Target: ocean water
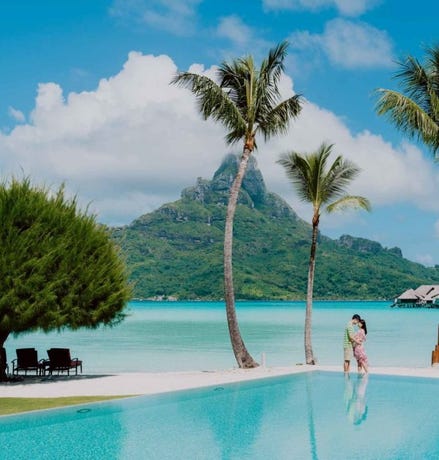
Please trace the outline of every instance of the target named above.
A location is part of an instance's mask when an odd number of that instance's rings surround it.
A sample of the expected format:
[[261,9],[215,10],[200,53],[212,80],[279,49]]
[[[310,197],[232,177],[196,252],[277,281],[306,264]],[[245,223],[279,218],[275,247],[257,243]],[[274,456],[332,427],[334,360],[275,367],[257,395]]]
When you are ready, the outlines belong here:
[[439,458],[439,427],[436,415],[439,411],[436,379],[430,379],[375,375],[365,376],[345,376],[340,372],[305,372],[295,375],[165,394],[139,397],[0,418],[0,442],[3,460],[30,459],[81,459],[106,460],[110,459],[155,460],[265,460],[269,459],[334,460],[435,460]]
[[[15,356],[15,348],[34,347],[38,350],[39,358],[47,358],[46,349],[53,347],[70,347],[73,356],[82,359],[84,363],[84,373],[93,374],[120,372],[143,372],[228,369],[236,366],[229,339],[223,302],[131,302],[127,310],[128,316],[123,322],[112,328],[44,333],[32,333],[8,338],[6,346],[9,363]],[[425,367],[430,365],[432,351],[438,339],[439,309],[404,309],[390,308],[390,302],[314,302],[312,331],[313,349],[318,362],[323,365],[342,365],[342,338],[345,325],[355,312],[366,319],[369,332],[367,337],[366,348],[371,366],[396,366]],[[305,309],[305,302],[237,302],[237,314],[243,339],[250,353],[258,362],[264,353],[267,366],[287,366],[304,362],[303,336]]]

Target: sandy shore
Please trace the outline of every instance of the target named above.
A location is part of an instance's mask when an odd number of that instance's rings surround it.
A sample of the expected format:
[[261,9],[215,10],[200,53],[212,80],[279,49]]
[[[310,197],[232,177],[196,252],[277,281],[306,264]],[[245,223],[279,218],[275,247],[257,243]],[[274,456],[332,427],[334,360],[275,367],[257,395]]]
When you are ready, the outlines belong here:
[[[130,395],[151,394],[230,383],[234,382],[286,375],[300,372],[322,370],[341,372],[340,366],[293,366],[287,367],[265,368],[261,367],[249,370],[236,369],[213,371],[171,372],[161,373],[128,373],[102,376],[92,375],[33,378],[28,378],[22,382],[13,382],[0,385],[0,397],[46,397],[112,395]],[[439,366],[425,368],[372,368],[370,374],[386,374],[421,377],[439,378]]]

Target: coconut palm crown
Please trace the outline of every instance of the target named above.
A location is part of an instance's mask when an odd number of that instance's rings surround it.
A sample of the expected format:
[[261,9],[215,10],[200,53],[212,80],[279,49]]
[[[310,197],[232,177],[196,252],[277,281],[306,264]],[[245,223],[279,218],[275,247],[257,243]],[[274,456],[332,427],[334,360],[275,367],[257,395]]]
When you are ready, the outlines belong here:
[[325,205],[325,210],[329,213],[339,209],[350,207],[356,207],[370,210],[370,204],[366,197],[347,195],[346,190],[351,181],[359,174],[360,170],[355,164],[345,159],[341,156],[337,156],[333,163],[329,165],[328,161],[334,146],[323,143],[316,152],[305,155],[294,152],[282,155],[278,162],[283,166],[289,179],[301,200],[313,205],[312,232],[308,277],[304,336],[305,356],[306,364],[316,364],[312,348],[311,332],[312,316],[312,304],[317,244],[318,231],[321,209]]
[[409,56],[402,62],[398,62],[400,69],[394,76],[399,80],[404,93],[386,89],[378,89],[379,98],[376,105],[378,115],[386,115],[396,127],[410,136],[421,140],[433,153],[437,157],[439,150],[439,45],[426,49],[425,63],[420,63],[415,57]]
[[301,98],[298,94],[281,101],[279,83],[284,67],[284,62],[288,44],[284,41],[270,51],[258,69],[251,55],[228,62],[224,62],[217,68],[215,81],[207,76],[186,72],[178,73],[171,83],[187,88],[195,95],[200,113],[206,119],[210,118],[221,123],[228,130],[225,139],[228,145],[243,141],[243,151],[236,175],[231,186],[226,216],[224,243],[224,287],[227,317],[232,347],[239,367],[247,368],[258,366],[246,349],[240,333],[236,316],[232,263],[233,221],[240,189],[250,156],[256,147],[256,136],[260,133],[265,141],[276,135],[286,133],[291,119],[296,118],[301,109]]
[[296,95],[284,101],[280,101],[279,81],[284,69],[284,61],[288,46],[287,42],[283,42],[276,47],[269,51],[268,57],[262,61],[260,68],[256,68],[252,55],[227,62],[223,62],[217,69],[216,74],[218,83],[207,76],[186,72],[181,72],[173,79],[172,83],[189,89],[195,94],[200,112],[205,119],[211,118],[222,123],[227,130],[226,141],[229,145],[243,140],[247,148],[253,151],[257,146],[255,140],[256,134],[260,131],[266,141],[274,135],[285,133],[288,129],[290,120],[298,115],[301,109],[301,97]]

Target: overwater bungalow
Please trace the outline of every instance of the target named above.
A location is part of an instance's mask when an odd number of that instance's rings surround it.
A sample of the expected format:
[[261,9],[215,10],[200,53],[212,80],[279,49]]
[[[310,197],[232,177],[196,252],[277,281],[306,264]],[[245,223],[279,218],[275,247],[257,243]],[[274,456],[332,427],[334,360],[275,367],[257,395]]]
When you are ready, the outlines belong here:
[[416,307],[439,308],[439,285],[421,285],[416,290],[408,289],[395,299],[394,304],[390,305],[393,307]]

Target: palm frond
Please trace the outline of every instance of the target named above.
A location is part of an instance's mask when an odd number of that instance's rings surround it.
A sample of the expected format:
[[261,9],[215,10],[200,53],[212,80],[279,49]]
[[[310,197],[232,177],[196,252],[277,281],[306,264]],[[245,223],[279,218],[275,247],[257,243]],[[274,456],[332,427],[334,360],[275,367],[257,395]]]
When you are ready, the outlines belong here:
[[293,151],[293,152],[282,154],[277,163],[284,167],[286,174],[296,191],[300,200],[306,202],[312,202],[314,197],[313,192],[313,187],[310,185],[312,181],[311,178],[311,170],[307,158],[303,157],[298,153]]
[[258,84],[256,88],[256,100],[258,105],[257,112],[264,111],[270,111],[278,102],[280,98],[279,86],[278,85],[281,75],[284,70],[284,60],[287,53],[288,43],[284,41],[274,48],[270,50],[267,58],[262,61],[258,75]]
[[394,78],[402,79],[400,83],[409,97],[413,98],[427,113],[431,92],[435,93],[439,98],[439,46],[431,47],[426,49],[426,53],[425,64],[423,65],[416,59],[410,56],[403,63],[399,63],[401,70],[395,74]]
[[255,74],[253,59],[250,55],[248,57],[235,60],[230,63],[224,61],[218,68],[217,74],[219,82],[219,86],[225,91],[240,110],[244,116],[247,108],[247,83],[253,79]]
[[176,75],[170,83],[190,89],[195,96],[199,110],[205,119],[210,117],[220,122],[229,130],[237,132],[238,131],[244,134],[246,130],[246,123],[237,107],[223,89],[211,79],[205,76],[187,72],[183,72]]
[[[386,115],[395,125],[399,129],[405,132],[410,136],[420,138],[426,145],[431,146],[435,152],[439,147],[439,121],[436,121],[430,116],[414,101],[408,97],[395,91],[383,89],[377,91],[382,94],[376,105],[376,110],[379,115]],[[434,112],[439,112],[439,107],[438,98],[434,96],[433,101]]]
[[435,92],[432,92],[431,97],[431,115],[429,114],[435,123],[439,126],[439,91]]
[[345,193],[348,186],[358,175],[360,173],[360,169],[352,162],[343,158],[342,156],[338,156],[322,180],[322,189],[325,194],[325,200],[326,202],[336,198]]
[[[247,136],[247,130],[244,126],[244,129],[235,129],[231,130],[227,133],[225,137],[225,141],[227,145],[232,145],[237,143],[237,142],[245,140]],[[256,142],[254,142],[254,148],[256,148]]]
[[421,107],[426,111],[428,110],[429,100],[430,77],[424,68],[417,59],[410,56],[405,61],[399,63],[401,70],[394,75],[394,78],[400,79],[400,84],[406,94],[416,102]]
[[403,89],[403,93],[385,89],[380,89],[376,91],[379,96],[376,106],[377,114],[386,115],[396,127],[410,136],[420,140],[436,154],[439,150],[439,47],[437,45],[426,49],[425,63],[421,63],[415,58],[409,55],[404,62],[399,62],[400,69],[394,77],[400,80],[400,84]]
[[265,140],[268,140],[270,137],[279,133],[283,134],[287,132],[290,121],[298,116],[302,108],[302,98],[300,95],[296,95],[284,101],[283,101],[270,111],[265,113],[261,111],[257,114],[256,121],[258,124],[258,130],[260,130],[263,135]]
[[363,209],[370,212],[372,208],[370,203],[368,199],[361,196],[357,196],[345,195],[327,206],[325,210],[329,213],[339,210],[343,210],[348,208],[352,208]]
[[271,49],[268,56],[261,64],[259,75],[260,80],[266,88],[270,88],[273,92],[272,94],[279,95],[278,85],[282,72],[284,72],[284,61],[287,53],[288,43],[289,42],[283,41],[274,48]]
[[427,47],[426,52],[427,56],[426,60],[427,62],[427,64],[426,64],[429,70],[432,75],[435,75],[436,79],[439,79],[439,44],[436,44],[438,45]]

